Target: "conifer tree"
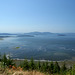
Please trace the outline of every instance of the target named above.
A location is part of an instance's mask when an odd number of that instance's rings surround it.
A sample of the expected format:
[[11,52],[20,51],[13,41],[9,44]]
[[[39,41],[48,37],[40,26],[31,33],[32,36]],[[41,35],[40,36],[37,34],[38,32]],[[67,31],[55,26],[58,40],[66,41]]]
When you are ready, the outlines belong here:
[[45,70],[45,62],[43,62],[41,67],[41,71],[44,72],[45,72],[46,68]]
[[1,52],[0,55],[0,62],[2,60],[1,56]]
[[7,62],[7,59],[6,54],[4,54],[2,60],[4,66],[4,68]]
[[33,70],[35,69],[35,66],[33,58],[31,58],[30,63],[30,69]]
[[29,70],[29,64],[27,60],[28,59],[25,59],[23,65],[23,69],[25,70]]
[[54,65],[54,69],[53,72],[55,73],[59,73],[60,71],[60,67],[57,61],[56,61]]
[[50,62],[49,70],[52,74],[53,72],[54,66],[53,62]]
[[9,57],[11,56],[9,56],[6,63],[6,64],[9,68],[11,64],[12,67],[14,65],[13,60]]
[[66,71],[67,67],[66,69],[65,63],[66,62],[64,62],[61,68],[63,70],[61,71]]
[[48,73],[49,68],[48,61],[46,61],[45,65],[45,69]]
[[36,67],[39,71],[41,67],[41,65],[40,60],[39,62],[38,60],[37,67]]
[[75,75],[75,65],[73,65],[72,70],[72,75]]

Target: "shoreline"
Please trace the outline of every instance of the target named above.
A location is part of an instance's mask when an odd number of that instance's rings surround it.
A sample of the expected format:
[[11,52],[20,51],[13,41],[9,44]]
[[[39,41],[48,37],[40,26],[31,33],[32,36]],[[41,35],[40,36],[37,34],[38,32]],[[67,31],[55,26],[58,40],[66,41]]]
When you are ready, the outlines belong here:
[[[36,61],[45,62],[48,61],[46,62],[50,62],[53,60],[38,60],[34,59],[34,61],[38,62]],[[71,61],[75,62],[75,60],[59,60],[59,61],[56,62],[65,62],[67,61],[67,62]],[[25,59],[21,59],[17,58],[12,60],[20,61],[24,61]],[[26,60],[30,61],[30,59],[28,59]],[[55,62],[57,61],[53,61],[54,62]]]

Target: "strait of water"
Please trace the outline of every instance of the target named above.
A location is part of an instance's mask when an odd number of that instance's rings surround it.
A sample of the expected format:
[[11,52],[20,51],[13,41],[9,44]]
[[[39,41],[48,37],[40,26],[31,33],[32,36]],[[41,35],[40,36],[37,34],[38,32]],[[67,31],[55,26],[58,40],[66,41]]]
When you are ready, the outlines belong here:
[[37,59],[44,60],[56,60],[54,61],[59,60],[75,60],[75,38],[74,34],[73,36],[66,35],[68,36],[49,35],[36,35],[33,37],[23,37],[25,36],[21,37],[14,36],[3,38],[3,40],[0,40],[0,50],[1,54],[7,53],[6,54],[8,55],[9,54],[12,58],[16,59],[15,58],[23,59],[25,58],[30,59],[32,56],[33,58],[39,60]]

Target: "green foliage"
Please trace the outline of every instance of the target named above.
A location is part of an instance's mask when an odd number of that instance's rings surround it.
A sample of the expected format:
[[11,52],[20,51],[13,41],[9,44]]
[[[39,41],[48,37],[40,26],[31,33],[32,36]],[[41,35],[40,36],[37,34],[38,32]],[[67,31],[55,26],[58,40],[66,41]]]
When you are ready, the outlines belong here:
[[45,65],[45,71],[48,72],[49,70],[48,60],[47,62],[46,60]]
[[2,60],[1,53],[0,54],[0,62]]
[[53,72],[55,73],[59,73],[60,71],[60,67],[57,61],[56,61],[54,65],[54,69]]
[[4,54],[2,60],[4,66],[6,66],[7,60],[6,54]]
[[75,65],[73,65],[72,70],[72,75],[75,75]]
[[41,67],[41,71],[44,72],[45,72],[45,62],[43,62]]
[[31,58],[30,63],[30,69],[33,70],[35,69],[35,66],[33,58]]
[[64,62],[61,69],[63,70],[61,71],[66,71],[67,69],[65,65],[65,62]]
[[39,60],[36,67],[38,71],[39,70],[41,69],[41,64]]
[[25,59],[23,65],[23,69],[25,70],[29,70],[29,61],[28,63],[27,59]]
[[50,62],[50,64],[49,69],[51,73],[53,73],[54,67],[54,66],[53,62]]
[[[61,68],[60,67],[58,63],[59,62],[51,62],[45,61],[47,62],[42,62],[38,61],[37,64],[35,61],[35,64],[33,59],[32,57],[30,61],[29,60],[28,62],[26,58],[23,63],[22,62],[21,66],[23,69],[24,70],[33,70],[31,71],[36,70],[43,72],[47,73],[45,74],[48,75],[50,74],[51,75],[75,75],[75,65],[73,66],[69,69],[66,68],[65,61],[63,64]],[[5,69],[5,67],[10,67],[11,64],[11,66],[16,65],[12,62],[14,61],[9,57],[7,60],[6,54],[4,54],[1,62],[0,63],[0,67],[1,67]]]
[[14,64],[13,61],[10,57],[10,55],[8,59],[7,60],[6,54],[4,54],[2,60],[4,67],[6,66],[10,67],[11,65],[11,68]]
[[7,59],[6,65],[9,67],[15,65],[13,62],[13,61],[10,57],[9,55],[9,59]]

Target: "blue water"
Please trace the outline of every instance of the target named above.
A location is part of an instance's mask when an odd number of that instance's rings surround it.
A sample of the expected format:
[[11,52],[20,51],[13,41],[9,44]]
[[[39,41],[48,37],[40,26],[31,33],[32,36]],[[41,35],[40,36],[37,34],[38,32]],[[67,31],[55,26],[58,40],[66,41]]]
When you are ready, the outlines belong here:
[[[0,40],[0,50],[1,54],[7,53],[6,54],[8,55],[9,53],[11,57],[14,58],[24,59],[25,58],[30,59],[32,56],[34,59],[47,60],[75,60],[75,38],[74,34],[73,36],[66,35],[68,36],[49,35],[36,35],[33,37],[21,37],[13,36],[5,38],[2,38],[5,40]],[[15,48],[18,47],[20,48]]]

